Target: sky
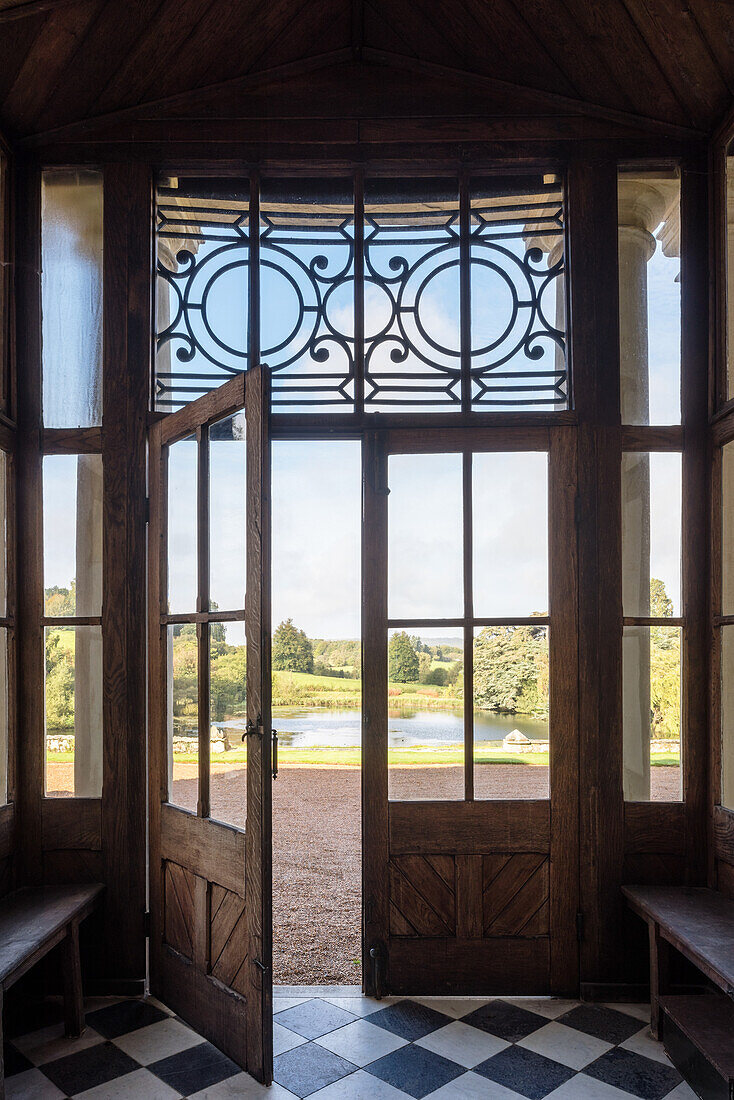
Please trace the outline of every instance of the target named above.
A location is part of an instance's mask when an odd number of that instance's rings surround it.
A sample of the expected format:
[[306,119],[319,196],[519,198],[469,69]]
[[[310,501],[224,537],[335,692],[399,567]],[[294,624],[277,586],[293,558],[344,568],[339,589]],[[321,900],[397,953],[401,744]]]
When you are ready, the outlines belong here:
[[[274,443],[273,448],[272,625],[289,616],[312,637],[358,638],[360,617],[361,446],[355,441]],[[523,616],[547,610],[547,460],[544,454],[488,454],[475,457],[474,504],[475,615],[482,616]],[[456,455],[392,456],[389,468],[389,613],[391,617],[452,617],[461,615],[463,603],[461,572],[461,462]],[[237,609],[244,603],[245,522],[244,441],[212,443],[212,488],[211,519],[212,596],[220,608]],[[648,266],[650,394],[652,424],[680,423],[679,260],[664,257],[659,245]],[[195,610],[195,446],[185,442],[173,446],[170,471],[171,513],[171,611]],[[44,461],[45,584],[67,586],[75,573],[76,457],[48,455]],[[652,455],[651,575],[662,579],[679,612],[680,574],[680,458],[676,455]],[[242,269],[235,269],[216,309],[226,314],[233,337],[244,321],[232,303],[246,301]],[[435,335],[442,333],[448,344],[455,325],[447,306],[455,296],[439,294],[440,279],[426,304]],[[334,318],[348,330],[351,320],[349,303],[334,299]],[[274,326],[279,303],[273,293],[264,312],[264,324]],[[242,628],[229,627],[228,636],[235,641]],[[488,311],[482,324],[490,331],[493,321]],[[374,296],[375,317],[381,307]]]

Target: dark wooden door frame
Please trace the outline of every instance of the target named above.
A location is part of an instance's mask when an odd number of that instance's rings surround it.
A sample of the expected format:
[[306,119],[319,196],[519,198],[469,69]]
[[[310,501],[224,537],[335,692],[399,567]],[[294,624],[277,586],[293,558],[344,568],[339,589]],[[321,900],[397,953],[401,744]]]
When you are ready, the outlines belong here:
[[[151,991],[256,1078],[268,1085],[272,1080],[272,905],[270,691],[270,452],[268,418],[268,380],[265,368],[256,367],[153,425],[150,435],[149,653],[149,848],[151,928],[150,963]],[[197,506],[199,591],[196,613],[188,617],[197,624],[200,670],[208,670],[209,636],[205,624],[220,617],[208,607],[208,489],[208,437],[209,425],[244,408],[247,428],[247,578],[244,614],[247,646],[247,814],[245,831],[210,819],[209,684],[206,672],[199,676],[199,787],[196,815],[169,802],[168,784],[167,681],[167,633],[169,621],[184,617],[166,615],[167,571],[167,448],[194,433],[197,437],[199,490]],[[211,948],[216,894],[218,912],[227,910],[227,936],[234,942],[235,965],[218,972]],[[179,898],[177,921],[186,935],[172,935],[167,921],[168,889]]]
[[[363,983],[367,993],[575,993],[578,988],[577,912],[579,884],[577,559],[575,513],[577,469],[575,427],[553,428],[399,430],[371,432],[364,442],[363,483],[363,666],[364,688],[362,801],[363,809]],[[549,512],[551,723],[551,793],[549,801],[475,801],[469,774],[464,802],[388,802],[387,737],[388,662],[387,565],[387,456],[396,453],[483,452],[543,450],[549,453]],[[492,941],[483,935],[482,860],[492,852],[519,853],[526,851],[546,853],[549,887],[548,944],[517,936]],[[454,940],[432,940],[426,947],[390,936],[390,891],[389,868],[391,854],[420,855],[425,845],[453,858]],[[465,475],[465,501],[472,485]]]

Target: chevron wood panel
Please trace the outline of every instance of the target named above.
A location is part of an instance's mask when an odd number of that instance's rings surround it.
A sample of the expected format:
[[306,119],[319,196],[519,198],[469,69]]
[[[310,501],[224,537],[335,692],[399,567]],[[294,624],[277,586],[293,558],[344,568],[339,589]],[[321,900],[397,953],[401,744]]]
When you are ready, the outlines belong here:
[[193,958],[193,939],[195,923],[195,906],[196,876],[186,869],[170,861],[166,861],[164,877],[164,938],[166,943],[188,958]]
[[239,895],[212,883],[210,891],[209,927],[210,931],[210,967],[212,975],[241,994],[246,995],[246,963],[248,956],[248,939],[246,923],[245,902]]
[[544,936],[549,934],[549,859],[547,854],[533,853],[499,853],[483,856],[483,928],[485,936]]
[[455,857],[448,855],[406,855],[394,857],[390,860],[390,920],[391,934],[399,936],[454,936],[456,932],[456,906]]

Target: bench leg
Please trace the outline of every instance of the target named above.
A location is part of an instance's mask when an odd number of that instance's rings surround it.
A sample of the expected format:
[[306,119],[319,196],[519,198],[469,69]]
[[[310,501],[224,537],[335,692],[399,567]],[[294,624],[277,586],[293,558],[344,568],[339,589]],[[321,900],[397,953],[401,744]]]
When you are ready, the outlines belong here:
[[85,1027],[79,943],[79,930],[77,922],[71,922],[61,946],[62,954],[62,967],[64,987],[64,1002],[65,1032],[68,1037],[76,1037],[82,1034]]
[[660,1024],[661,1012],[659,1002],[659,997],[667,992],[669,977],[669,944],[661,937],[659,925],[654,922],[650,922],[649,927],[650,961],[650,1003],[651,1017],[650,1028],[651,1036],[656,1040],[660,1038]]

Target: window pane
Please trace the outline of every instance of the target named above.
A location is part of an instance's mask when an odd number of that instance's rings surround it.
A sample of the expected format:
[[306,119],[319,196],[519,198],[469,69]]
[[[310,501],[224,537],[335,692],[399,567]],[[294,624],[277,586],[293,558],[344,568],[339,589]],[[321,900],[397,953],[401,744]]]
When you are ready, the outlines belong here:
[[641,618],[681,616],[681,511],[682,507],[681,454],[630,452],[622,455],[623,611],[624,616]]
[[45,614],[50,617],[67,616],[99,616],[102,608],[102,530],[103,480],[101,455],[50,455],[43,458]]
[[722,579],[722,602],[721,613],[725,615],[734,614],[734,442],[729,442],[722,449],[722,548],[721,557]]
[[196,438],[192,436],[170,445],[168,455],[168,609],[171,614],[191,613],[197,610],[198,581],[197,566],[197,520],[198,448]]
[[568,407],[565,346],[564,237],[563,189],[558,175],[548,174],[532,177],[498,176],[474,179],[471,184],[471,342],[472,406],[483,409],[564,408]]
[[548,613],[548,457],[546,452],[514,453],[478,453],[473,455],[473,571],[474,615],[481,618],[520,617]]
[[102,786],[103,721],[102,716],[102,635],[100,626],[65,626],[45,628],[45,722],[46,744],[46,795],[101,798]]
[[618,193],[621,390],[622,424],[679,424],[681,416],[681,376],[680,353],[681,323],[680,285],[680,182],[678,169],[650,172],[641,169],[620,172]]
[[9,713],[8,696],[9,692],[8,675],[8,632],[6,628],[0,628],[0,805],[7,804],[8,772],[9,724]]
[[727,285],[726,290],[726,335],[727,357],[727,394],[730,399],[734,394],[734,153],[731,145],[725,160],[726,184],[725,213],[725,256]]
[[623,629],[623,734],[624,796],[627,801],[677,801],[682,799],[681,755],[681,629],[676,627],[654,627],[632,626]]
[[474,644],[474,787],[476,799],[541,799],[549,797],[549,647],[547,626],[484,627],[476,632]]
[[157,264],[156,409],[171,411],[224,383],[234,373],[247,369],[249,329],[249,186],[247,181],[168,177],[160,182],[157,191],[156,220]]
[[168,631],[168,702],[169,800],[177,806],[196,812],[198,797],[198,649],[195,623],[169,626]]
[[247,792],[246,766],[247,754],[242,738],[246,728],[246,656],[245,623],[212,623],[210,629],[210,711],[211,733],[210,741],[211,767],[210,789],[211,817],[244,829],[246,820]]
[[416,455],[393,455],[389,457],[388,538],[388,613],[391,618],[454,618],[463,615],[463,549],[462,456],[458,454],[420,454]]
[[210,497],[209,544],[210,566],[210,610],[243,610],[245,603],[246,568],[246,432],[244,411],[212,425],[210,432]]
[[316,179],[267,179],[262,182],[260,211],[261,219],[260,255],[261,361],[267,363],[272,373],[272,402],[276,411],[301,412],[353,412],[354,388],[354,209],[351,179]]
[[721,681],[720,685],[721,695],[721,799],[722,805],[734,811],[734,626],[728,625],[721,628]]
[[45,427],[86,427],[100,424],[102,415],[102,374],[103,174],[96,170],[52,169],[44,171],[42,179],[42,209],[43,419]]
[[377,179],[366,181],[364,242],[365,264],[365,408],[369,411],[458,411],[461,405],[460,348],[459,209],[457,181],[450,179]]
[[390,631],[388,641],[388,798],[395,801],[430,800],[464,800],[463,636],[461,630],[423,630],[418,632]]

